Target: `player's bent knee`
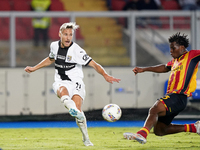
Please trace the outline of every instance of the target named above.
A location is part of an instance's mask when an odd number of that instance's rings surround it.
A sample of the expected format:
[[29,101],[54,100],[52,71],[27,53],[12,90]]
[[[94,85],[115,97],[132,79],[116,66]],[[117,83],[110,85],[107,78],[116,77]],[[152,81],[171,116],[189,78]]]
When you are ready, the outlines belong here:
[[161,114],[162,112],[162,115],[165,111],[165,109],[163,110],[159,108],[160,107],[153,105],[155,106],[152,106],[149,110],[149,114]]
[[153,106],[153,107],[150,108],[149,111],[150,114],[156,114],[157,112],[157,108]]
[[154,134],[157,136],[162,136],[165,135],[161,132],[154,131]]
[[165,135],[165,131],[164,133],[163,129],[158,128],[154,128],[154,134],[157,136],[164,136]]

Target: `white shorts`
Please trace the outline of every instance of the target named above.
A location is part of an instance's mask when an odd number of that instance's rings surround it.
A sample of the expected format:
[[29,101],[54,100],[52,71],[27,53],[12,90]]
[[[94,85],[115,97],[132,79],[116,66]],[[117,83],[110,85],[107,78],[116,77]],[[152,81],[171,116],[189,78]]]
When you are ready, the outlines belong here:
[[64,81],[58,81],[53,83],[53,89],[56,95],[57,95],[57,91],[59,88],[59,87],[63,86],[67,88],[70,98],[71,98],[75,95],[79,95],[84,101],[85,95],[85,85],[83,81],[82,80],[76,81],[78,82],[74,82],[66,80]]

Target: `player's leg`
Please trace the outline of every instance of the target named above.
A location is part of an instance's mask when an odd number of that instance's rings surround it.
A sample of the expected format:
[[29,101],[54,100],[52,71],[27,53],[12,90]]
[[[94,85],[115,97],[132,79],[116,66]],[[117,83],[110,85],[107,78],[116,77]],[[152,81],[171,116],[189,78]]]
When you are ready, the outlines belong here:
[[144,124],[144,128],[146,128],[150,131],[154,126],[157,122],[158,121],[158,117],[161,116],[165,116],[166,114],[166,109],[162,102],[158,100],[157,100],[153,106],[149,109],[149,112]]
[[149,110],[148,117],[147,117],[144,125],[143,128],[140,129],[136,134],[134,133],[125,133],[123,134],[125,138],[133,140],[137,140],[139,143],[144,144],[146,143],[146,139],[149,133],[152,128],[157,122],[159,116],[164,116],[166,113],[166,109],[162,102],[158,100]]
[[189,132],[196,133],[200,135],[200,121],[195,122],[197,123],[187,124],[182,125],[178,124],[172,124],[166,125],[165,123],[158,121],[156,125],[154,127],[154,131],[155,135],[159,136],[163,136],[165,135],[178,133],[183,132]]
[[169,134],[173,134],[181,132],[184,132],[185,130],[184,125],[175,124],[171,124],[171,123],[173,119],[176,115],[173,115],[169,116],[159,117],[158,121],[154,127],[154,131],[155,135],[160,136],[168,135]]
[[73,117],[80,119],[78,120],[83,120],[84,118],[82,113],[78,110],[74,101],[69,97],[69,93],[66,87],[64,86],[60,86],[57,90],[57,96],[60,97],[61,101],[61,104],[62,102],[64,106],[69,110],[69,114]]
[[83,101],[81,97],[78,95],[74,95],[72,98],[73,101],[75,102],[76,106],[79,110],[83,114],[84,118],[85,119],[81,120],[77,118],[76,117],[76,122],[79,128],[82,133],[84,145],[87,146],[93,146],[93,144],[89,139],[89,137],[87,129],[87,123],[86,118],[83,111],[81,110],[82,102]]
[[[150,109],[149,114],[146,120],[143,128],[135,134],[131,133],[124,134],[125,138],[129,139],[133,139],[136,140],[141,143],[146,143],[146,138],[151,128],[154,126],[154,133],[159,136],[160,136],[182,132],[192,132],[200,134],[200,122],[198,121],[194,124],[187,124],[183,125],[171,124],[171,123],[175,116],[179,114],[182,110],[184,110],[187,104],[187,96],[182,94],[171,94],[164,97],[162,98],[154,104],[154,106]],[[165,111],[163,111],[163,106],[165,109]]]
[[[154,127],[154,133],[159,136],[167,135],[169,134],[173,134],[181,132],[188,132],[199,133],[200,131],[197,130],[200,130],[200,122],[197,121],[196,123],[190,124],[181,125],[177,124],[171,124],[171,123],[175,116],[179,114],[182,110],[184,110],[187,104],[187,96],[182,94],[172,94],[168,100],[164,100],[163,98],[163,103],[165,104],[167,109],[166,114],[166,116],[159,117],[157,122]],[[169,110],[170,108],[170,112]]]
[[198,133],[196,134],[200,135],[200,121],[197,121],[197,122],[190,124],[186,124],[184,125],[185,131],[185,132],[189,132]]
[[[154,126],[154,131],[156,135],[165,135],[184,131],[183,126],[174,126],[170,125],[174,117],[178,114],[183,110],[184,110],[187,104],[187,96],[183,94],[178,94],[172,93],[170,94],[165,96],[158,100],[150,110],[144,126],[140,131],[138,131],[136,135],[140,135],[143,137],[132,136],[132,137],[141,143],[146,143],[146,138],[151,128]],[[178,130],[176,131],[174,130],[178,128]],[[158,123],[161,122],[163,123]]]

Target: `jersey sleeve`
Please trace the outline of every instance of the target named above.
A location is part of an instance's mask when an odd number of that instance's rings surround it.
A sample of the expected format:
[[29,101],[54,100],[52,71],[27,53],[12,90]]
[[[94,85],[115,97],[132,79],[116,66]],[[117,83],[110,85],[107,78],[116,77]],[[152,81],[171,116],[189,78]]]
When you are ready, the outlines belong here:
[[51,42],[50,49],[49,58],[51,59],[55,59],[54,56],[55,58],[55,54],[53,52],[53,44]]
[[75,52],[77,52],[76,55],[76,61],[78,64],[85,65],[85,66],[89,64],[89,63],[92,59],[86,52],[85,50],[80,47],[79,47],[77,51]]
[[170,61],[166,64],[166,67],[170,70],[171,70],[172,64],[172,60]]
[[190,56],[191,58],[195,58],[195,61],[198,62],[200,61],[200,50],[191,50],[190,52],[189,50]]

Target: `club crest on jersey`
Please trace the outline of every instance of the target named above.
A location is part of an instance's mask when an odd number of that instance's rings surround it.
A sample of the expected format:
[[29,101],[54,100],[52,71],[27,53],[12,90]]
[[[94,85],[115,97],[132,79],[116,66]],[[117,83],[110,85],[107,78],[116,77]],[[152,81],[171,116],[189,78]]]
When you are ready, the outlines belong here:
[[67,56],[67,61],[71,61],[72,57],[73,56]]

